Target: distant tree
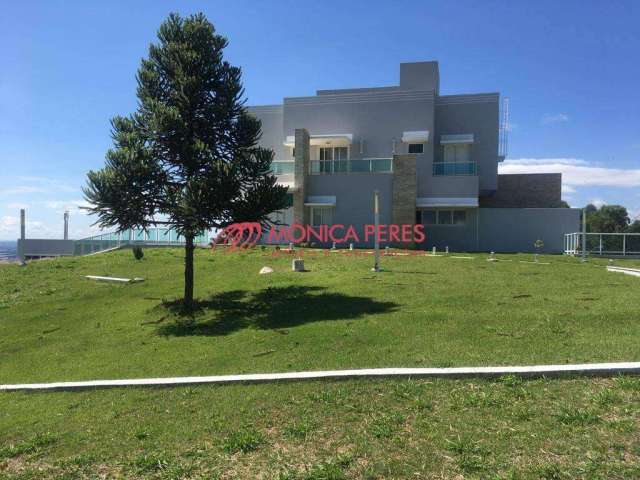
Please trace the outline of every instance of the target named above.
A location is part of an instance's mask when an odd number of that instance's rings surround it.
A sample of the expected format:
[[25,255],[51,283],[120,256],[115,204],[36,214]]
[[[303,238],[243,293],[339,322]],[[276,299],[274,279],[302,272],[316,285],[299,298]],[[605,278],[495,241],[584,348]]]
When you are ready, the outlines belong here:
[[640,219],[636,219],[635,221],[628,226],[626,231],[630,233],[640,233]]
[[560,208],[571,208],[569,204],[566,201],[562,200],[560,202]]
[[628,213],[625,207],[618,205],[602,205],[599,209],[592,205],[587,205],[587,228],[589,232],[608,233],[617,233],[624,232],[627,228],[630,222]]
[[274,152],[256,146],[261,134],[261,122],[245,110],[240,69],[223,60],[223,51],[228,42],[201,13],[184,18],[172,13],[158,30],[158,43],[150,45],[148,59],[143,59],[137,74],[138,110],[128,117],[115,117],[111,122],[114,147],[107,152],[105,168],[89,172],[84,194],[91,206],[88,210],[97,216],[99,226],[122,230],[133,228],[147,228],[158,224],[172,227],[185,238],[185,264],[184,307],[192,308],[193,303],[193,263],[194,239],[199,233],[214,228],[221,229],[235,222],[246,221],[267,222],[267,215],[286,206],[286,187],[278,186],[270,168]]

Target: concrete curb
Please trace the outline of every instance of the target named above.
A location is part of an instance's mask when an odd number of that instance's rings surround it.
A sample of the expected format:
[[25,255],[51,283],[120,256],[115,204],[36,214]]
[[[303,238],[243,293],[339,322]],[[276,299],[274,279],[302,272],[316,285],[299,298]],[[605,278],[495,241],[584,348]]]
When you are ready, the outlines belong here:
[[631,268],[625,267],[611,266],[607,266],[607,271],[623,273],[629,275],[636,276],[640,277],[640,269]]
[[640,362],[619,362],[613,363],[578,364],[574,365],[545,365],[523,366],[432,368],[385,368],[342,370],[230,375],[109,380],[0,385],[0,391],[45,391],[140,386],[158,386],[162,387],[207,384],[260,383],[267,382],[336,379],[407,377],[420,378],[493,378],[505,375],[514,375],[524,377],[594,376],[607,377],[622,374],[640,374]]

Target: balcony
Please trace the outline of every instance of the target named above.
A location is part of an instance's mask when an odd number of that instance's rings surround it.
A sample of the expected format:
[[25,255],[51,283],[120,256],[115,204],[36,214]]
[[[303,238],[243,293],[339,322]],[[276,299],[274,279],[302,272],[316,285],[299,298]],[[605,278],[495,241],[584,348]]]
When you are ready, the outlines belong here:
[[393,165],[392,158],[369,158],[365,159],[335,160],[314,160],[310,161],[310,175],[364,173],[390,173],[393,171],[392,166]]
[[294,174],[295,166],[295,162],[292,160],[288,161],[273,161],[271,165],[271,172],[277,176],[282,175]]
[[433,176],[473,176],[477,175],[477,166],[476,162],[433,162]]

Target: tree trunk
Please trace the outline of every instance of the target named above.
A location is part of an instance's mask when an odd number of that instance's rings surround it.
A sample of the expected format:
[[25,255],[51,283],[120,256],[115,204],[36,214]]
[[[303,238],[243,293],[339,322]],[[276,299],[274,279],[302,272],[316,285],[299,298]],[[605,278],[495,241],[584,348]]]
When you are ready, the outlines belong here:
[[184,283],[184,300],[183,300],[185,308],[191,310],[193,307],[194,272],[194,266],[193,262],[194,256],[194,238],[191,234],[185,237],[186,242],[185,247],[185,260]]

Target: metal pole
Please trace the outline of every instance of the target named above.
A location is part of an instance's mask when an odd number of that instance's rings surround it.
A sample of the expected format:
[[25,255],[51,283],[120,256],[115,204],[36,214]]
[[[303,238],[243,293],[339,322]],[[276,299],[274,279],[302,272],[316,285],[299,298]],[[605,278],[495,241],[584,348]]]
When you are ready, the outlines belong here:
[[602,233],[601,235],[600,233],[599,240],[599,254],[602,255],[603,243]]
[[623,256],[627,255],[626,254],[626,234],[623,233]]
[[20,212],[20,229],[21,227],[20,234],[20,238],[25,241],[26,235],[26,230],[25,223],[26,225],[25,216],[25,209],[21,209]]
[[69,217],[69,213],[70,212],[66,211],[64,213],[64,237],[63,235],[64,240],[68,240],[68,229]]
[[379,191],[375,189],[374,194],[374,228],[375,226],[374,235],[375,260],[373,271],[378,272],[380,271],[380,256],[379,233]]
[[581,261],[586,263],[586,251],[587,243],[586,238],[587,240],[586,230],[587,232],[586,223],[586,217],[587,219],[586,211],[586,207],[583,211],[582,233],[582,257]]

